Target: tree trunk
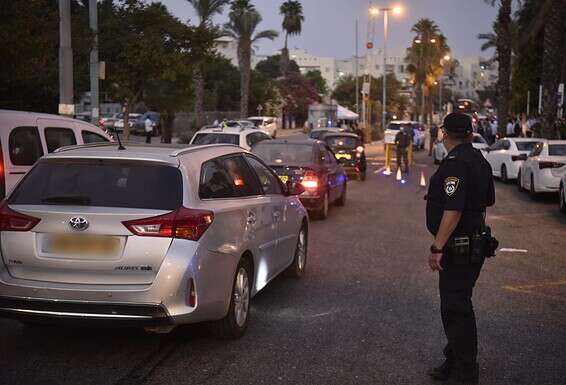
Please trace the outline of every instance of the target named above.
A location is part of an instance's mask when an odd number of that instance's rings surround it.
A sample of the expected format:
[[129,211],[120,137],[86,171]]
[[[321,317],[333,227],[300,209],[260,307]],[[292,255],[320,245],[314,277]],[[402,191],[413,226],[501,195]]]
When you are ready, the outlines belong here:
[[289,60],[288,41],[288,33],[286,33],[285,36],[285,42],[284,47],[281,52],[280,65],[280,67],[281,75],[285,77],[287,75],[289,64],[290,58]]
[[193,72],[194,94],[194,102],[195,124],[197,130],[201,128],[205,123],[204,106],[204,79],[201,68],[201,63],[194,66]]
[[249,96],[250,89],[251,67],[251,42],[240,42],[238,48],[238,55],[241,79],[241,88],[240,93],[241,97],[240,106],[240,112],[241,118],[248,118]]
[[562,55],[563,57],[562,44],[562,20],[564,0],[549,0],[551,3],[548,13],[545,18],[543,63],[542,76],[543,93],[542,97],[543,109],[543,137],[551,139],[556,138],[558,134],[554,126],[557,117],[558,91],[558,87],[560,82]]
[[506,136],[506,125],[509,114],[510,86],[511,68],[511,51],[512,47],[511,24],[511,0],[501,0],[498,16],[498,27],[496,32],[497,36],[497,52],[499,64],[497,89],[498,91],[498,130],[500,137]]
[[163,117],[163,124],[161,132],[162,137],[161,138],[161,142],[164,143],[171,143],[172,137],[173,127],[175,114],[173,110],[167,109]]
[[[124,105],[123,121],[124,125],[123,126],[123,131],[122,138],[125,143],[129,140],[129,122],[130,104],[129,100],[126,98]],[[119,134],[116,130],[116,135],[120,135]]]

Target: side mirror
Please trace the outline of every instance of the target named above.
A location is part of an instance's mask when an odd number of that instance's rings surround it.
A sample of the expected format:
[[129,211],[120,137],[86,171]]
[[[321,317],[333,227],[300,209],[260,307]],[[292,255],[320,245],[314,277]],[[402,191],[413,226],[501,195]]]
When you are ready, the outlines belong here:
[[302,194],[305,192],[305,188],[301,183],[288,181],[286,185],[287,189],[287,195],[292,196],[297,196]]

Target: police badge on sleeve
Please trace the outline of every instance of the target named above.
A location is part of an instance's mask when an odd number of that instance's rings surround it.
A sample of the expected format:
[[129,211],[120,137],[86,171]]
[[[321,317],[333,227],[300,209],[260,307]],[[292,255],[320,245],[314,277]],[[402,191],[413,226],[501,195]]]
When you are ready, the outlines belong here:
[[449,177],[445,179],[444,186],[445,193],[449,196],[451,196],[457,191],[459,184],[459,178],[455,177]]

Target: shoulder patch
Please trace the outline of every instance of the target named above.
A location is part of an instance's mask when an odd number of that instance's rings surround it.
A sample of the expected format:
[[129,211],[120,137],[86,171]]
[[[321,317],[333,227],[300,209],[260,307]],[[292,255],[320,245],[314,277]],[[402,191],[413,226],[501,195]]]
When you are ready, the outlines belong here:
[[449,177],[445,179],[444,184],[444,188],[446,195],[451,196],[457,191],[459,184],[459,178],[455,177]]

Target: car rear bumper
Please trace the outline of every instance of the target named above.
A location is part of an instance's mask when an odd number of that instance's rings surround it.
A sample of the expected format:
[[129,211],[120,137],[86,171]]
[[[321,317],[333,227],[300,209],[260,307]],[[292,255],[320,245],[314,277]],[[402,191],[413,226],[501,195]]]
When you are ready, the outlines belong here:
[[322,209],[323,205],[323,198],[321,197],[302,197],[302,196],[299,198],[302,204],[307,210],[312,211],[318,210]]
[[[234,275],[238,260],[235,256],[211,252],[198,247],[198,243],[182,240],[174,240],[153,282],[148,285],[131,285],[74,284],[36,281],[15,278],[10,275],[4,265],[0,261],[0,316],[14,318],[26,318],[72,320],[85,320],[99,322],[131,323],[143,325],[152,324],[180,324],[200,322],[220,319],[224,317],[228,310]],[[188,304],[189,282],[194,285],[196,296],[196,303],[193,307]]]

